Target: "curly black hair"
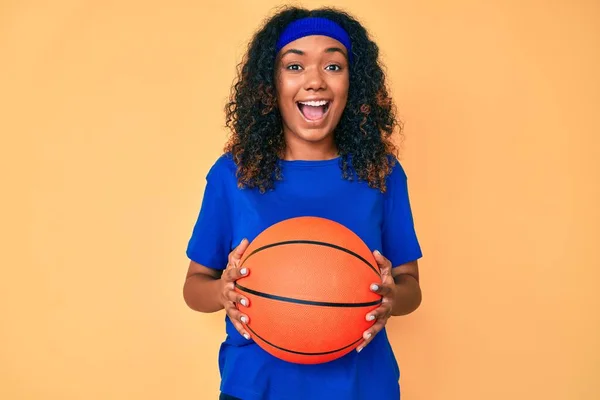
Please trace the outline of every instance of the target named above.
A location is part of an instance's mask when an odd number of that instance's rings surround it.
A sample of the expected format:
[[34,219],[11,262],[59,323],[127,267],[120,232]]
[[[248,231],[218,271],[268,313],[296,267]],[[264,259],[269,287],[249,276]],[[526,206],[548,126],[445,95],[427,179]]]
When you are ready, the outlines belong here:
[[395,107],[386,87],[385,76],[379,57],[379,48],[370,38],[365,28],[354,18],[346,12],[333,8],[308,9],[285,6],[265,22],[262,28],[255,33],[249,45],[244,59],[238,66],[237,82],[233,85],[230,98],[225,108],[226,116],[226,126],[232,131],[223,151],[231,154],[237,166],[238,187],[258,188],[262,193],[273,188],[275,181],[283,179],[279,162],[285,150],[281,116],[278,110],[275,85],[276,43],[281,32],[292,21],[306,17],[323,17],[335,21],[348,32],[352,43],[353,62],[350,68],[348,101],[334,134],[334,140],[340,156],[342,177],[352,180],[354,171],[358,179],[368,182],[369,186],[385,193],[387,176],[391,173],[398,151],[392,140],[396,127],[401,135],[401,125],[395,115]]

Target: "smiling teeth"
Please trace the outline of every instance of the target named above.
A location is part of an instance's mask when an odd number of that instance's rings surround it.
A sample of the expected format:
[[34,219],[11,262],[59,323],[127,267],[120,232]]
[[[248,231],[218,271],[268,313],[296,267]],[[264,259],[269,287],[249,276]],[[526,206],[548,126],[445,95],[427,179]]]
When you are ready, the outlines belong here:
[[322,106],[323,106],[329,103],[328,101],[323,100],[321,101],[314,101],[298,102],[301,104],[315,107]]

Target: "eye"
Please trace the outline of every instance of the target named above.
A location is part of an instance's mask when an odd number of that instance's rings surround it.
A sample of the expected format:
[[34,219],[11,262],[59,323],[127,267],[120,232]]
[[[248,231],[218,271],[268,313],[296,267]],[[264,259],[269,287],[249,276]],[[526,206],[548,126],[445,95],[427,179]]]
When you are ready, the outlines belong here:
[[291,64],[286,67],[287,70],[299,71],[301,68],[302,67],[298,64]]
[[342,69],[341,66],[334,64],[330,64],[332,65],[329,65],[325,68],[331,71],[340,71]]

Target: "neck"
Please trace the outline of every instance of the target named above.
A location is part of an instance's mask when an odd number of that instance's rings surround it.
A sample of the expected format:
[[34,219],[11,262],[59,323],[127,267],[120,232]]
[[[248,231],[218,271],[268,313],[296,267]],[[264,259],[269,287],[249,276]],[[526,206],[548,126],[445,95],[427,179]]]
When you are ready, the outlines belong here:
[[327,160],[335,158],[339,155],[338,150],[332,140],[320,142],[311,142],[296,140],[287,137],[286,146],[282,159],[291,161],[294,160]]

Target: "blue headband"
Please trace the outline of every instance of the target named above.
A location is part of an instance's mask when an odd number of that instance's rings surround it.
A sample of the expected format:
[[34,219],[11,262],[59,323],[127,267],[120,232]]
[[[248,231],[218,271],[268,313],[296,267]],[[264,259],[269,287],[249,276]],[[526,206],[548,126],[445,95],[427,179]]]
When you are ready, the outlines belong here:
[[346,47],[350,64],[353,60],[351,48],[351,41],[349,35],[340,25],[333,21],[326,18],[316,17],[306,17],[292,22],[284,29],[279,38],[276,45],[276,54],[286,45],[293,41],[306,36],[315,35],[321,35],[328,36],[339,41]]

